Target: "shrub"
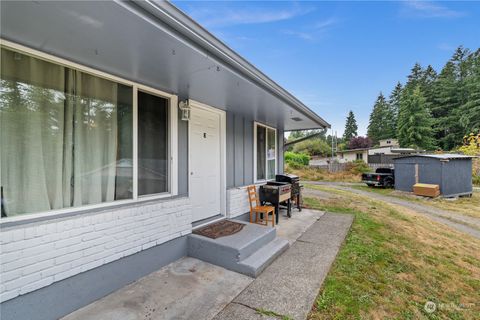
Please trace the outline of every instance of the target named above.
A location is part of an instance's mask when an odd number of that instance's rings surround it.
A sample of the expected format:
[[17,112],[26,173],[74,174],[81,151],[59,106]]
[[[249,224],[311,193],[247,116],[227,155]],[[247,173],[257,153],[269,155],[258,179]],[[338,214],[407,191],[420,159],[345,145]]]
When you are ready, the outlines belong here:
[[362,160],[355,160],[357,161],[347,163],[346,170],[355,174],[360,174],[365,173],[371,171],[370,167]]
[[291,152],[287,151],[289,152],[285,152],[285,161],[290,167],[295,168],[299,168],[303,166],[307,166],[308,165],[310,160],[310,156],[306,154],[302,153],[297,153]]

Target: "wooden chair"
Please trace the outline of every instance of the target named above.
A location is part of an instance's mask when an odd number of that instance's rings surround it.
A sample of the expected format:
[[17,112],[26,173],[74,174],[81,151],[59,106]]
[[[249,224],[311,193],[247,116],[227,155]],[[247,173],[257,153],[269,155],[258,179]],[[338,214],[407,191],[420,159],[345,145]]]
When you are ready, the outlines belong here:
[[[250,207],[250,223],[262,224],[263,225],[267,225],[270,220],[273,228],[275,225],[275,207],[271,206],[264,206],[260,205],[260,201],[257,193],[255,184],[247,187],[248,194]],[[263,219],[258,217],[263,215]],[[255,214],[255,218],[253,217]]]

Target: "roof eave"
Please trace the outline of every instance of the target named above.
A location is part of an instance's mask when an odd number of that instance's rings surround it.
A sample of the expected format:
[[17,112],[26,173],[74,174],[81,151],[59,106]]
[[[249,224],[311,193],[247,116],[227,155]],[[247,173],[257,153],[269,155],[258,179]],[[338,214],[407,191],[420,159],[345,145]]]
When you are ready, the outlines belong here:
[[194,44],[205,51],[210,55],[227,65],[234,71],[266,90],[309,118],[323,128],[331,128],[330,124],[295,97],[238,54],[196,22],[168,1],[147,0],[135,2],[135,4],[157,18]]

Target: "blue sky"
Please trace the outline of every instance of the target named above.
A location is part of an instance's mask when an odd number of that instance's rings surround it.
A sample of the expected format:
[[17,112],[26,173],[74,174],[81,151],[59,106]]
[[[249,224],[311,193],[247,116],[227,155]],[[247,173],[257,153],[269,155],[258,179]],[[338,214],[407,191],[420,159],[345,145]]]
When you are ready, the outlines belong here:
[[456,47],[462,45],[473,50],[480,47],[480,2],[413,1],[395,2],[354,2],[260,1],[248,2],[230,1],[224,2],[174,1],[177,6],[278,83],[292,93],[329,122],[340,136],[343,132],[346,115],[352,109],[357,119],[360,136],[365,134],[372,105],[380,91],[388,95],[398,81],[404,82],[412,66],[417,61],[424,66],[431,64],[438,72],[451,56]]

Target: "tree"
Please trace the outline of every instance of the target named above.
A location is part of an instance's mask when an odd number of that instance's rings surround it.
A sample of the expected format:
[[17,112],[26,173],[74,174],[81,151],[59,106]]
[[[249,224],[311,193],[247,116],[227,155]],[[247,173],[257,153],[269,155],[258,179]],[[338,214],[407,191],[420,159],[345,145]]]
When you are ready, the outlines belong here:
[[405,91],[412,91],[419,85],[421,85],[421,83],[424,78],[424,72],[420,64],[418,62],[412,67],[411,72],[407,78],[407,82],[405,86]]
[[460,124],[464,130],[464,132],[472,131],[473,132],[480,131],[480,48],[476,51],[468,56],[467,61],[469,68],[469,72],[467,77],[465,80],[465,87],[467,95],[466,101],[460,107]]
[[426,101],[422,94],[419,84],[414,90],[413,88],[412,94],[407,95],[403,95],[401,100],[398,121],[398,137],[400,145],[407,147],[420,148],[430,150],[434,148],[433,133],[431,126],[432,122],[431,116],[426,107]]
[[349,149],[370,148],[372,145],[372,141],[369,137],[365,137],[359,136],[358,137],[354,137],[350,140],[348,145],[348,149]]
[[403,88],[400,82],[399,81],[391,93],[389,97],[389,105],[391,117],[389,120],[390,123],[389,126],[393,127],[394,134],[393,134],[392,138],[396,138],[397,134],[397,130],[398,114],[400,106],[400,102],[403,89]]
[[455,65],[450,60],[441,71],[433,87],[433,91],[434,93],[431,108],[431,113],[433,117],[433,122],[434,136],[441,148],[445,150],[450,150],[457,142],[459,133],[461,130],[459,127],[459,95],[457,89],[457,81],[455,73]]
[[395,135],[395,125],[392,120],[395,116],[393,112],[385,98],[382,93],[380,93],[375,103],[372,111],[370,117],[367,134],[370,139],[375,143],[383,139],[393,138]]
[[423,72],[420,79],[419,83],[421,91],[426,100],[427,109],[430,110],[430,108],[433,102],[434,96],[434,94],[433,85],[436,80],[437,76],[437,72],[435,71],[431,65],[428,65],[426,69]]
[[288,141],[293,141],[295,140],[306,136],[306,131],[304,130],[297,130],[295,131],[291,131],[288,137]]
[[346,122],[343,138],[345,141],[349,141],[352,137],[358,136],[357,130],[358,132],[358,125],[357,125],[353,111],[349,111],[349,113],[347,117]]
[[293,146],[293,152],[298,153],[303,153],[307,154],[311,156],[315,155],[322,156],[327,156],[331,154],[331,148],[324,139],[318,138],[312,138],[307,140],[299,142]]

